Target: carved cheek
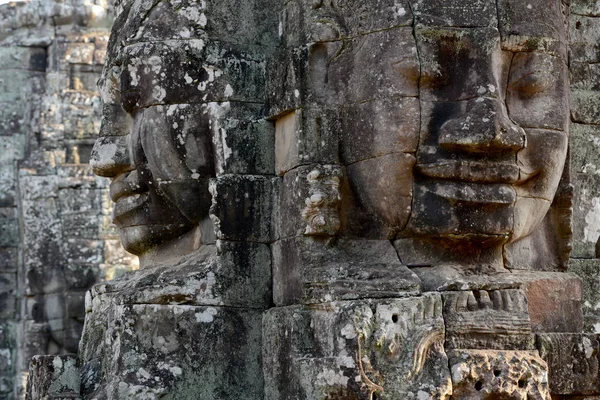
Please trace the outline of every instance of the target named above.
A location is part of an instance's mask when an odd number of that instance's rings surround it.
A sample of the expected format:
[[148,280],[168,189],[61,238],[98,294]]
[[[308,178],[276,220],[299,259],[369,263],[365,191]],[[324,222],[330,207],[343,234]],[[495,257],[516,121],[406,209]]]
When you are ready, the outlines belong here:
[[395,153],[365,160],[351,165],[347,169],[350,180],[356,188],[361,188],[355,191],[358,195],[362,204],[369,211],[381,219],[389,226],[393,228],[402,229],[406,224],[411,212],[413,181],[412,169],[416,158],[410,153]]

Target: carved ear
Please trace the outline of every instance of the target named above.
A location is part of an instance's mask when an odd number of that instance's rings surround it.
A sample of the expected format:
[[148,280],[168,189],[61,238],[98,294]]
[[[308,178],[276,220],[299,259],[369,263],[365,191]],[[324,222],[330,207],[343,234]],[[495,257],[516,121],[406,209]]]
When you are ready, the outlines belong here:
[[574,191],[570,174],[570,149],[567,156],[562,176],[550,209],[540,224],[532,234],[504,247],[504,266],[509,269],[551,271],[565,271],[568,267],[568,263],[572,247],[572,219],[573,195]]

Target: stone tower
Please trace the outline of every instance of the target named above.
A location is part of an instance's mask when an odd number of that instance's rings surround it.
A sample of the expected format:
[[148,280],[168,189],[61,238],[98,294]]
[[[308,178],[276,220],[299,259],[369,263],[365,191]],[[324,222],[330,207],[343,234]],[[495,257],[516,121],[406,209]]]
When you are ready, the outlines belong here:
[[119,4],[101,80],[103,123],[90,160],[95,174],[111,178],[110,194],[115,205],[114,220],[125,248],[140,257],[141,270],[93,287],[86,301],[86,322],[77,357],[37,357],[32,361],[29,397],[71,396],[87,399],[263,399],[267,400],[402,399],[594,399],[600,395],[597,289],[599,268],[594,248],[600,229],[596,223],[596,125],[600,120],[596,73],[599,3],[592,1],[532,0],[289,0],[131,0]]

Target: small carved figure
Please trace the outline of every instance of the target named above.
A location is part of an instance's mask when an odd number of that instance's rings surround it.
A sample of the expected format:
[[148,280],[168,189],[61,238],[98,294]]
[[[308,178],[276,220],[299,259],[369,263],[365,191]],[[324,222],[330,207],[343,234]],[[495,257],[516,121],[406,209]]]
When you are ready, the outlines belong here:
[[322,168],[311,171],[306,178],[309,184],[309,197],[305,200],[306,206],[303,211],[302,215],[307,224],[304,235],[335,235],[340,228],[339,209],[341,198],[340,190],[341,172],[339,168],[328,166],[323,166]]

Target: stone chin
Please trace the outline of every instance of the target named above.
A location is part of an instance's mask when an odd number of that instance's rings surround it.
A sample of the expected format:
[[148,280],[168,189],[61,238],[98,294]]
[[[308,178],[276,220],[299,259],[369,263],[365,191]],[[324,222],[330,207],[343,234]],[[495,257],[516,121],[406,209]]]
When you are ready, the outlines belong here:
[[176,241],[190,231],[194,230],[194,227],[189,225],[137,225],[139,226],[119,227],[119,233],[121,242],[125,250],[140,257],[156,248]]

